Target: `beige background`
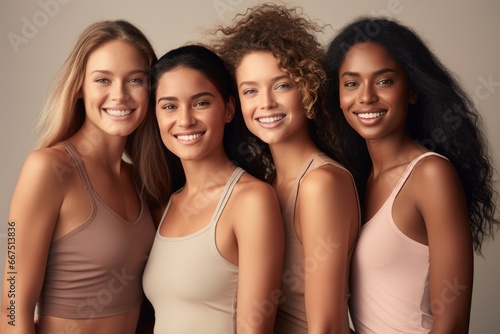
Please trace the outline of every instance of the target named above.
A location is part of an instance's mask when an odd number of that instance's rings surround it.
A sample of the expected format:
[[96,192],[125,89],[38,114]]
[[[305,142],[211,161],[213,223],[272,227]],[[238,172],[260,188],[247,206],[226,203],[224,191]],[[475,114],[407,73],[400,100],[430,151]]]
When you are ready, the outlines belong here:
[[[7,0],[0,3],[1,86],[0,95],[2,110],[0,129],[1,182],[0,187],[0,263],[3,269],[9,203],[16,180],[24,159],[33,147],[33,130],[50,83],[70,51],[77,36],[84,27],[97,20],[124,18],[140,27],[151,41],[158,56],[190,40],[199,41],[203,39],[203,29],[217,24],[229,22],[235,14],[259,2],[255,0],[177,0],[108,0],[25,0],[19,1]],[[427,41],[438,56],[456,75],[473,98],[483,116],[496,169],[500,167],[500,112],[500,37],[500,3],[496,0],[467,1],[397,0],[345,1],[335,0],[298,0],[287,3],[301,5],[310,17],[332,25],[320,39],[324,42],[329,41],[337,29],[356,16],[364,14],[385,14],[413,27]],[[500,241],[486,244],[484,258],[476,257],[476,268],[471,327],[470,333],[497,333],[500,325]],[[496,190],[500,188],[497,181]]]

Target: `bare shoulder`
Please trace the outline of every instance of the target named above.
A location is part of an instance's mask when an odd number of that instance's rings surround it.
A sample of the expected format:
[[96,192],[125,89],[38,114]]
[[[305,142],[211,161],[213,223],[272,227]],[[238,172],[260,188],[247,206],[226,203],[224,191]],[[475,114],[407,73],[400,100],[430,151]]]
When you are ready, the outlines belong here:
[[62,189],[70,182],[71,178],[67,177],[69,175],[74,175],[75,165],[73,161],[65,150],[61,147],[53,147],[36,150],[30,153],[27,157],[23,165],[19,179],[18,185],[25,185],[29,187],[43,189],[55,195],[55,191]]
[[300,185],[299,193],[304,193],[309,195],[320,194],[324,192],[332,193],[344,193],[349,190],[354,190],[354,186],[351,175],[348,171],[335,165],[328,164],[320,167],[308,173],[303,179]]
[[256,207],[266,206],[270,204],[274,205],[277,200],[276,195],[271,185],[263,181],[262,181],[247,173],[244,173],[241,177],[234,190],[236,197],[237,195],[238,200],[243,206],[248,207],[253,206],[254,210]]
[[432,188],[438,187],[444,184],[460,182],[458,176],[457,172],[453,164],[448,160],[438,156],[432,155],[419,161],[416,165],[413,172],[413,178],[416,184],[420,185],[421,187]]
[[453,164],[446,159],[436,156],[429,156],[417,163],[412,174],[410,184],[411,192],[415,198],[418,207],[421,212],[425,212],[425,208],[433,208],[438,202],[441,207],[450,209],[459,205],[464,206],[464,192],[462,184],[458,174]]

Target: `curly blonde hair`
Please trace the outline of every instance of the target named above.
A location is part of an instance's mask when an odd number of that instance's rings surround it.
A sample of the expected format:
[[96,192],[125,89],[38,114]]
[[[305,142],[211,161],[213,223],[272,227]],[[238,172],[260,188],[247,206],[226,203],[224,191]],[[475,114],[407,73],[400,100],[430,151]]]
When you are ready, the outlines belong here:
[[315,33],[323,31],[323,26],[311,20],[303,14],[303,10],[299,7],[288,8],[283,5],[268,3],[247,9],[246,14],[238,14],[235,19],[239,19],[234,25],[225,27],[219,26],[214,35],[222,35],[213,46],[215,50],[225,61],[233,76],[243,57],[250,52],[261,51],[271,52],[278,60],[279,66],[288,73],[298,86],[302,97],[302,105],[308,118],[313,120],[316,110],[315,105],[320,99],[320,90],[327,77],[321,64],[324,53],[323,48],[316,38]]
[[[245,13],[236,15],[233,25],[227,26],[219,26],[211,32],[214,37],[211,48],[223,58],[234,79],[236,70],[246,55],[258,51],[271,52],[278,61],[279,66],[290,75],[291,79],[297,84],[302,100],[302,107],[307,118],[311,137],[316,145],[325,153],[336,160],[342,162],[340,148],[329,114],[324,106],[325,97],[326,75],[323,65],[324,48],[318,41],[316,34],[324,31],[325,25],[312,20],[306,16],[301,7],[288,7],[279,4],[265,3],[248,9]],[[249,152],[253,155],[252,160],[255,165],[256,176],[271,183],[275,176],[275,169],[268,145],[264,143],[247,131],[246,136]]]

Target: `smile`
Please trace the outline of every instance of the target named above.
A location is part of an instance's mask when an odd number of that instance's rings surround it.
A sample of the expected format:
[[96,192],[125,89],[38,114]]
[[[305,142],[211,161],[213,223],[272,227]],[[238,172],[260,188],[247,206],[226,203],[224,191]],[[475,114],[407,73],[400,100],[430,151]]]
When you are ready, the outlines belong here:
[[387,111],[382,111],[384,112],[370,113],[357,113],[356,115],[361,118],[366,119],[371,119],[379,117],[387,113]]
[[282,115],[277,116],[269,117],[257,118],[258,122],[263,123],[273,123],[281,120],[286,116]]
[[118,117],[130,115],[133,111],[132,109],[124,110],[106,109],[104,109],[106,113],[107,113],[112,116],[120,116]]
[[203,133],[198,133],[196,134],[184,135],[180,135],[174,136],[178,139],[182,141],[191,141],[201,137],[202,135],[203,137]]

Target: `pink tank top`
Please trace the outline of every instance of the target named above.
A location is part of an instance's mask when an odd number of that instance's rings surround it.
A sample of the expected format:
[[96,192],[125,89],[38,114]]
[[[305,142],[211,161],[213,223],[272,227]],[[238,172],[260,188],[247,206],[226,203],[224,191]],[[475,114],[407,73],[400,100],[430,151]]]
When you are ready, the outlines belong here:
[[427,333],[432,329],[433,317],[430,310],[429,273],[429,251],[427,246],[412,239],[401,232],[393,220],[392,210],[395,199],[407,180],[418,161],[430,155],[442,156],[432,152],[428,152],[421,155],[411,162],[386,201],[379,210],[362,228],[353,258],[351,270],[351,286],[352,296],[350,302],[351,316],[357,333],[361,334],[370,333]]
[[154,238],[155,230],[151,215],[145,202],[141,197],[141,211],[135,222],[128,222],[113,211],[101,200],[90,184],[83,162],[75,149],[67,141],[62,144],[74,161],[92,205],[91,215],[85,223],[62,237],[51,243],[49,251],[45,277],[38,305],[38,314],[64,318],[87,319],[109,316],[126,312],[140,305],[143,299],[142,280],[142,273]]
[[[274,328],[276,334],[308,334],[308,327],[306,313],[304,291],[305,293],[304,279],[306,268],[306,262],[303,247],[296,233],[294,226],[295,209],[300,183],[305,176],[312,171],[324,165],[333,165],[347,171],[344,167],[323,153],[319,154],[313,154],[303,167],[294,183],[288,202],[282,213],[285,231],[285,249],[284,264],[281,288],[283,294],[282,298],[283,302],[279,304]],[[346,279],[345,300],[346,316],[342,325],[342,333],[350,333],[349,322],[347,315],[347,303],[350,296],[349,287],[349,266],[353,250],[348,255],[348,263]],[[331,246],[328,239],[323,240],[319,240],[318,244],[322,251],[328,251]]]

